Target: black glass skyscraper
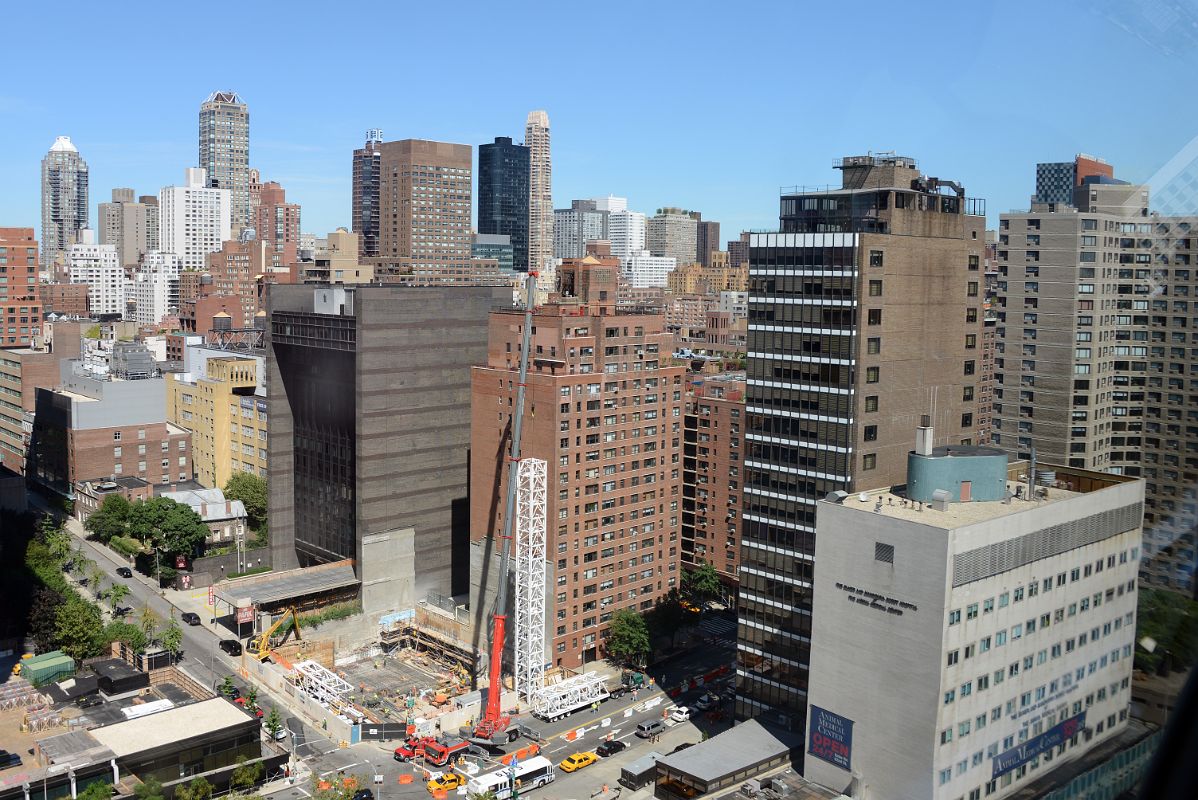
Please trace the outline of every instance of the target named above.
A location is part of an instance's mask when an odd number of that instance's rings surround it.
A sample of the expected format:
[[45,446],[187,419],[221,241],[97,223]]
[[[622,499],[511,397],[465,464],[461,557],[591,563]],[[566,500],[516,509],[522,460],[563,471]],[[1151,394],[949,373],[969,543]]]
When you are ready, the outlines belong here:
[[478,233],[508,235],[511,239],[514,268],[518,271],[527,271],[529,260],[530,149],[526,146],[514,144],[510,137],[496,137],[494,143],[480,145],[479,150],[478,183]]

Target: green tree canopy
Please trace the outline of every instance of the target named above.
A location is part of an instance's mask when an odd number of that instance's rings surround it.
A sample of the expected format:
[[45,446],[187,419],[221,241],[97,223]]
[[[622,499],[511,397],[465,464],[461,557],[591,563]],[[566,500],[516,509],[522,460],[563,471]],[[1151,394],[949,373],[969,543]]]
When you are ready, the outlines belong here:
[[58,645],[64,652],[77,660],[93,657],[101,654],[104,642],[103,627],[100,611],[98,607],[75,596],[69,596],[57,612],[55,629]]
[[230,780],[230,784],[233,788],[246,789],[255,785],[261,780],[264,770],[263,765],[261,761],[248,762],[247,758],[243,755],[237,757],[236,765]]
[[134,504],[130,510],[128,528],[129,534],[161,550],[163,555],[183,554],[191,557],[204,542],[209,532],[199,516],[188,506],[164,497],[157,497]]
[[130,590],[125,584],[116,583],[111,586],[105,594],[112,610],[114,614],[120,603],[130,594]]
[[607,652],[613,657],[628,664],[641,665],[651,650],[648,626],[643,616],[629,609],[619,609],[613,615],[610,627],[610,633],[606,646]]
[[264,727],[269,735],[273,738],[281,731],[283,726],[281,717],[278,712],[277,708],[272,707],[264,720]]
[[693,604],[700,607],[706,602],[719,596],[722,588],[718,573],[711,564],[705,562],[697,567],[684,571],[682,577],[682,595]]
[[246,508],[248,524],[253,530],[258,530],[266,523],[268,502],[267,493],[267,485],[265,479],[249,472],[240,471],[234,473],[227,482],[223,490],[226,498],[230,500],[241,500]]
[[92,533],[102,541],[106,543],[114,537],[125,535],[130,518],[132,506],[126,498],[119,494],[111,494],[106,497],[100,507],[89,516],[84,524],[85,529]]
[[134,652],[143,653],[147,650],[148,640],[141,628],[134,624],[118,620],[114,620],[105,626],[103,636],[105,642],[121,641],[131,648]]
[[207,800],[213,795],[213,787],[204,777],[198,777],[193,779],[190,783],[176,787],[174,794],[177,800]]
[[88,783],[77,795],[77,800],[111,800],[113,793],[112,786],[105,780],[101,778]]
[[160,637],[162,646],[171,656],[173,660],[177,656],[180,651],[183,639],[183,632],[172,611],[170,618]]
[[35,651],[40,654],[55,650],[57,641],[57,629],[58,613],[64,602],[63,595],[51,588],[41,586],[34,594],[28,617],[28,633],[33,639]]
[[151,775],[144,782],[137,784],[134,788],[134,794],[137,800],[164,800],[164,792],[160,781],[155,777]]

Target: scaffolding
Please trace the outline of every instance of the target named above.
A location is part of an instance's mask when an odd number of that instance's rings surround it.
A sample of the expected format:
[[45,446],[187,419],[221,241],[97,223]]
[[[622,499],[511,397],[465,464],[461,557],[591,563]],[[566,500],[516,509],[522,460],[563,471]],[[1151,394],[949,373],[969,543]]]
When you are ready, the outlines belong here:
[[546,559],[546,503],[547,497],[546,462],[540,459],[524,458],[518,464],[515,527],[516,570],[515,575],[515,688],[519,696],[529,702],[544,685],[545,659]]
[[324,704],[336,713],[341,713],[349,704],[346,697],[352,690],[352,686],[337,675],[315,661],[307,660],[295,664],[293,676],[296,686],[320,703]]
[[603,677],[594,671],[571,676],[557,683],[545,686],[531,697],[534,714],[543,719],[552,721],[606,698],[608,694]]

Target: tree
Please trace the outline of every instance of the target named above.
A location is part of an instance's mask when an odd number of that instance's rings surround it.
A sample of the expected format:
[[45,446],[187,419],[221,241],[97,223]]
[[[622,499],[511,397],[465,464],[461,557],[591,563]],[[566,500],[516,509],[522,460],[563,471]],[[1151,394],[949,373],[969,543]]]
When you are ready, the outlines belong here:
[[153,611],[147,603],[140,610],[138,614],[138,625],[145,635],[148,641],[154,640],[154,633],[161,620],[159,616]]
[[264,726],[269,736],[274,739],[282,729],[282,720],[276,707],[272,707],[264,720]]
[[72,554],[70,558],[72,566],[72,571],[76,576],[81,577],[85,575],[95,566],[95,562],[87,556],[82,544],[78,544]]
[[220,686],[219,691],[221,694],[227,697],[231,695],[235,687],[232,677],[230,675],[226,675],[223,680]]
[[170,618],[160,638],[162,646],[170,655],[173,662],[180,651],[183,638],[183,631],[175,617],[172,609]]
[[113,794],[113,790],[111,785],[101,778],[88,783],[77,795],[77,800],[111,800]]
[[231,787],[239,789],[247,789],[258,783],[263,775],[264,769],[261,761],[249,762],[245,755],[237,756],[236,765],[230,780]]
[[114,620],[104,627],[103,637],[106,644],[116,641],[122,642],[136,653],[143,653],[147,650],[148,641],[144,632],[136,625],[119,620]]
[[100,507],[90,515],[84,524],[85,529],[92,533],[101,541],[106,543],[116,536],[125,536],[132,506],[122,494],[111,494],[106,497]]
[[648,626],[643,616],[629,609],[620,609],[614,613],[610,626],[610,632],[606,647],[609,654],[619,660],[632,665],[641,665],[651,649]]
[[704,603],[719,596],[722,588],[718,573],[711,564],[705,562],[697,567],[683,572],[682,581],[682,592],[684,597],[695,606],[702,607]]
[[239,471],[231,475],[224,488],[225,498],[231,500],[240,500],[245,506],[247,514],[247,521],[251,529],[258,531],[267,523],[267,485],[264,478],[249,472]]
[[58,613],[63,604],[63,597],[59,592],[47,587],[40,587],[34,594],[28,616],[28,634],[33,639],[35,651],[40,654],[54,650],[57,639],[57,623]]
[[257,704],[258,692],[256,687],[257,686],[251,683],[247,690],[246,696],[247,706],[251,709],[256,708]]
[[130,594],[130,590],[125,584],[113,584],[106,593],[107,599],[114,614],[122,601]]
[[59,609],[56,618],[55,632],[58,645],[64,652],[77,660],[93,657],[101,654],[103,649],[103,625],[98,607],[75,596],[70,596]]
[[213,787],[204,777],[197,777],[188,784],[176,787],[174,794],[176,800],[207,800],[213,795]]
[[105,576],[105,572],[93,563],[88,574],[88,583],[91,588],[93,594],[98,600],[101,596],[103,591],[102,586],[103,579]]
[[128,528],[129,535],[133,536],[150,546],[161,550],[155,562],[158,568],[160,581],[169,571],[174,574],[173,562],[174,556],[180,554],[191,557],[201,548],[210,532],[200,516],[188,506],[163,497],[158,497],[133,504],[130,512]]
[[468,800],[496,800],[496,794],[494,790],[487,790],[489,791],[478,793],[472,793],[468,794]]
[[687,613],[681,604],[681,599],[676,589],[671,589],[666,596],[658,600],[652,612],[651,625],[656,636],[670,635],[672,645],[676,640],[677,633],[685,621]]

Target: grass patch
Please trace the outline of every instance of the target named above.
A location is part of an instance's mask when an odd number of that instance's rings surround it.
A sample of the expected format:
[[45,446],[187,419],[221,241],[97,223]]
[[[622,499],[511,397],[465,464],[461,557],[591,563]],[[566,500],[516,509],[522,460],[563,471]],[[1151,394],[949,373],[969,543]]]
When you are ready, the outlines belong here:
[[226,578],[231,579],[253,575],[271,571],[272,567],[265,566],[248,569],[242,572],[238,572],[230,573]]

